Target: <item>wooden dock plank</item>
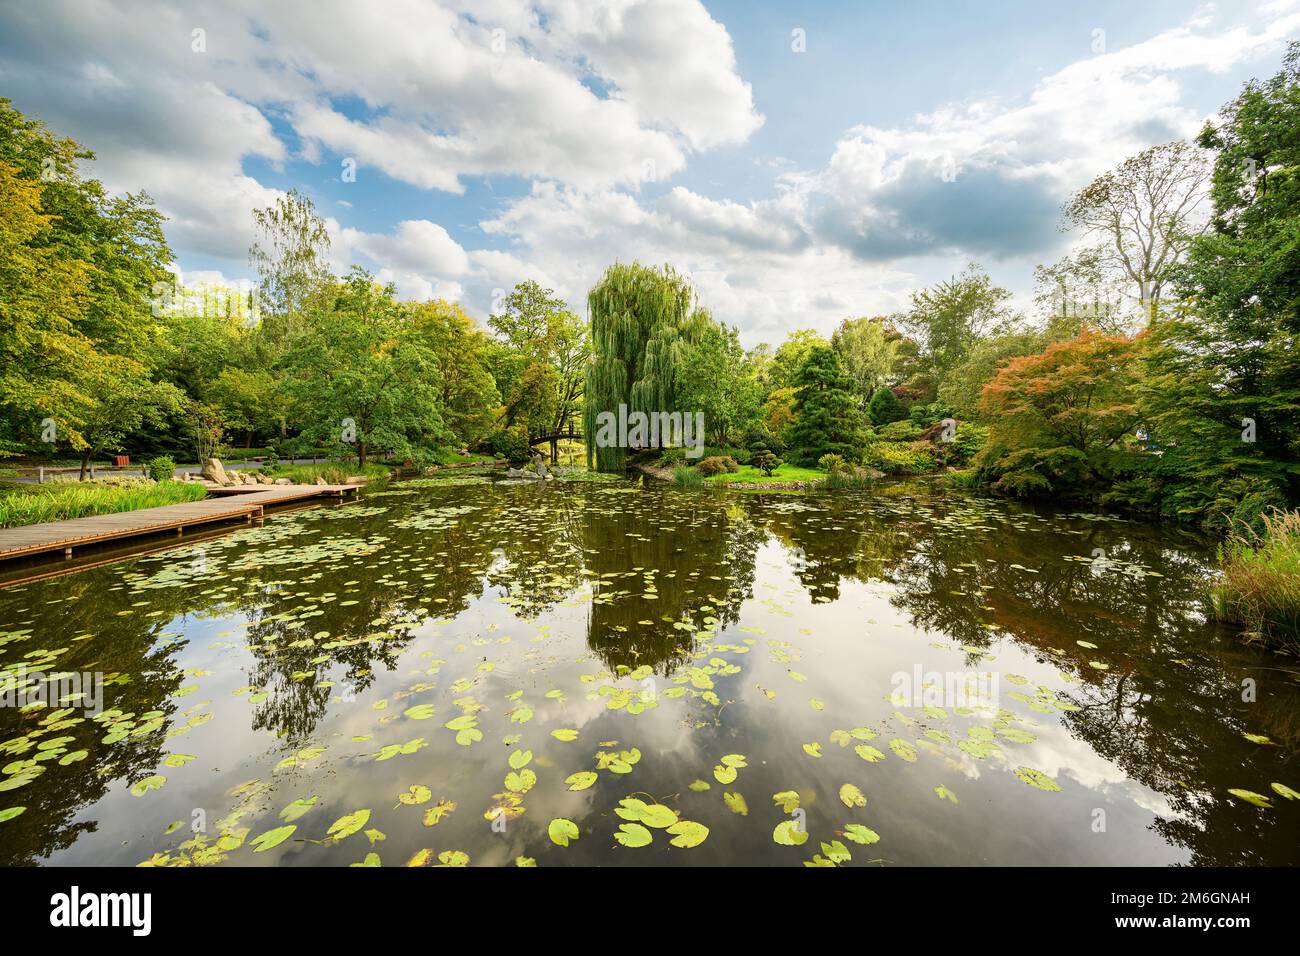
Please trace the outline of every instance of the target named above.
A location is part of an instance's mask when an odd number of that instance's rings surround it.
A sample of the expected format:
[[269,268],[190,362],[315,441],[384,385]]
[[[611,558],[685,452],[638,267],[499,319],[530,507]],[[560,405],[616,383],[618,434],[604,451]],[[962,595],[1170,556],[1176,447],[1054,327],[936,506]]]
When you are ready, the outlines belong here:
[[356,485],[300,485],[296,486],[250,486],[247,491],[197,501],[97,516],[37,524],[0,530],[0,561],[55,551],[69,553],[71,548],[133,536],[150,534],[219,521],[260,516],[266,506],[325,495],[340,496],[357,491]]

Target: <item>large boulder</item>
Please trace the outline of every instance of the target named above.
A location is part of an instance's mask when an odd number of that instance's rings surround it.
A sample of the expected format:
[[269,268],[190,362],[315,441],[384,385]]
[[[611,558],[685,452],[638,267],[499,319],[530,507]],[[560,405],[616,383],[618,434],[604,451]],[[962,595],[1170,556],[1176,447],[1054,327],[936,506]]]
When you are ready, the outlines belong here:
[[292,484],[291,480],[285,477],[283,477],[274,479],[274,485],[290,485]]
[[202,477],[207,480],[224,486],[230,484],[230,479],[219,459],[215,458],[209,458],[202,468],[201,473]]

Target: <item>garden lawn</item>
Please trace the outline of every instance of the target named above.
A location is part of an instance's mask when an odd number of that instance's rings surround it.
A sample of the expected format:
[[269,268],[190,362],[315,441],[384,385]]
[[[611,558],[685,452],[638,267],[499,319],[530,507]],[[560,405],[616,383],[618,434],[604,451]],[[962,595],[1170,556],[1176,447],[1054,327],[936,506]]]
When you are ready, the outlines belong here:
[[704,480],[713,484],[728,484],[732,483],[755,484],[806,481],[820,481],[826,479],[826,472],[818,469],[782,464],[770,476],[764,475],[762,471],[750,465],[742,465],[738,472],[724,473],[708,477]]

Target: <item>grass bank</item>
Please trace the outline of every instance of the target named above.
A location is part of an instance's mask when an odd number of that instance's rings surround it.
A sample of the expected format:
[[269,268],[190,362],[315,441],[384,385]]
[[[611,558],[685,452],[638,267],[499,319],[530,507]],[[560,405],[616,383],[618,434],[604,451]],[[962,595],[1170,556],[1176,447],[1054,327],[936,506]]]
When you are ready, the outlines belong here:
[[87,482],[64,482],[45,484],[15,484],[0,486],[0,529],[53,521],[130,511],[146,508],[200,500],[205,497],[206,491],[201,485],[172,482],[107,485]]
[[1230,538],[1219,550],[1223,576],[1210,591],[1211,604],[1218,619],[1245,626],[1248,634],[1273,648],[1300,654],[1300,511],[1277,511],[1263,517],[1263,532],[1246,531]]

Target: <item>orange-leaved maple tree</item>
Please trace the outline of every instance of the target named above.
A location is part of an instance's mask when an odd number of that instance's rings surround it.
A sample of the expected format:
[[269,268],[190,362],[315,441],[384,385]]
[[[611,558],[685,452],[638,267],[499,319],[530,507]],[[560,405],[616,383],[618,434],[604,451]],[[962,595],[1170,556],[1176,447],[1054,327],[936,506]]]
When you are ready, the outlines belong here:
[[1041,354],[1017,358],[1001,369],[983,391],[980,409],[990,422],[990,437],[978,465],[1000,490],[1023,495],[1063,490],[1091,482],[1133,435],[1139,419],[1136,395],[1145,336],[1104,335],[1086,327],[1078,337],[1052,344]]

